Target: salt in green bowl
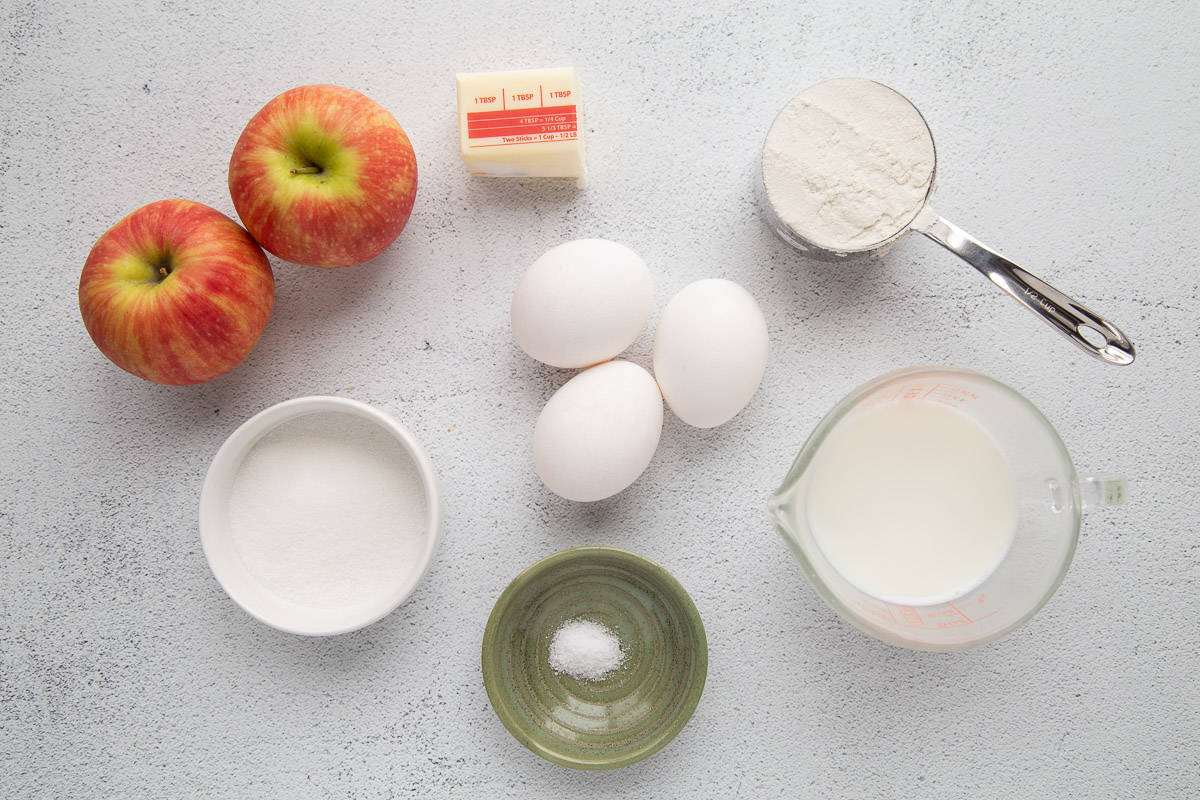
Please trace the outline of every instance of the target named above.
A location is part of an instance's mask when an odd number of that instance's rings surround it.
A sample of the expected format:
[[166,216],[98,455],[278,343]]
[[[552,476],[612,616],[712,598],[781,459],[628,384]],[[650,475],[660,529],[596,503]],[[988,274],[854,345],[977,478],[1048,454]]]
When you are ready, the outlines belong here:
[[[660,566],[632,552],[612,547],[588,546],[559,551],[533,564],[512,581],[498,599],[487,623],[482,650],[483,681],[494,710],[509,732],[531,751],[552,762],[577,769],[596,770],[627,766],[653,755],[674,738],[691,716],[703,691],[707,667],[707,645],[703,625],[694,604],[682,586]],[[602,623],[619,637],[625,656],[622,666],[599,681],[578,680],[550,669],[549,650],[553,634],[563,622],[581,618]]]

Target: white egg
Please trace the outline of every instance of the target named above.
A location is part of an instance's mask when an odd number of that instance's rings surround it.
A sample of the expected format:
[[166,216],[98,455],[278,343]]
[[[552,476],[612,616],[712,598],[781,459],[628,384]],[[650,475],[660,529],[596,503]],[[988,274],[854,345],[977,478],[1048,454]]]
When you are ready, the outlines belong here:
[[715,427],[733,418],[747,405],[760,383],[765,370],[768,354],[768,334],[764,316],[752,296],[738,284],[723,279],[706,279],[689,284],[672,298],[661,315],[655,335],[653,359],[654,373],[667,404],[684,423],[701,428]]
[[625,361],[611,361],[591,368],[573,377],[551,397],[538,418],[533,437],[533,452],[536,471],[548,488],[562,497],[577,501],[596,501],[612,496],[630,486],[650,463],[659,442],[663,417],[662,398],[654,379],[644,368]]
[[535,261],[523,275],[515,291],[511,306],[512,330],[518,344],[531,357],[551,366],[565,368],[585,367],[611,359],[629,346],[643,330],[652,308],[653,285],[649,271],[641,258],[627,246],[601,239],[583,239],[567,242],[554,248]]

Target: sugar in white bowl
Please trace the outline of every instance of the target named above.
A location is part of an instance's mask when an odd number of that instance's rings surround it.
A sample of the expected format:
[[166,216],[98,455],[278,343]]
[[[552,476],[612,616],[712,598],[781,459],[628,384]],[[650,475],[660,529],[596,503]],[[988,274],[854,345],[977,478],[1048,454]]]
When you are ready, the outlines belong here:
[[429,564],[437,536],[437,483],[427,458],[411,435],[386,414],[346,398],[317,397],[297,399],[268,409],[241,426],[218,452],[205,483],[201,505],[201,537],[213,572],[230,596],[252,615],[281,630],[314,635],[338,633],[359,628],[387,614],[408,596]]

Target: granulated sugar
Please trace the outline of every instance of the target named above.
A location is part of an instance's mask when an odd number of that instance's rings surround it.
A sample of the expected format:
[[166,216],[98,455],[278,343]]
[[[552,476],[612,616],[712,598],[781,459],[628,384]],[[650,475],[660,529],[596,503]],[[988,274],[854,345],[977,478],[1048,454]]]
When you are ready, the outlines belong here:
[[277,597],[306,607],[343,608],[376,601],[392,592],[404,575],[417,566],[424,546],[427,507],[421,477],[409,456],[392,436],[373,422],[349,413],[315,413],[285,422],[258,441],[244,459],[234,479],[229,504],[232,540],[249,573]]
[[625,656],[618,638],[605,626],[597,622],[584,619],[574,619],[564,623],[555,631],[549,652],[549,664],[554,671],[567,674],[578,680],[600,681],[622,665]]

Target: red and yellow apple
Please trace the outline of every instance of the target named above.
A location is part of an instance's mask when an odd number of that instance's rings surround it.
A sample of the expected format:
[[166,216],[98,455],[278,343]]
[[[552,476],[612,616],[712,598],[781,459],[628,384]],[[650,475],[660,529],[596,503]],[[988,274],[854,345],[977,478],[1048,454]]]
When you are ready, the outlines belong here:
[[230,218],[205,204],[171,198],[146,205],[129,214],[98,239],[85,262],[79,285],[79,305],[85,326],[100,351],[122,369],[147,380],[171,386],[206,382],[229,371],[245,358],[257,342],[270,316],[274,295],[274,278],[265,254],[245,230]]
[[310,85],[292,89],[272,99],[250,120],[235,146],[229,165],[228,182],[234,205],[243,224],[264,249],[288,261],[319,267],[341,267],[362,263],[380,254],[393,242],[408,222],[416,192],[417,168],[412,146],[399,122],[381,106],[356,90],[330,85]]

